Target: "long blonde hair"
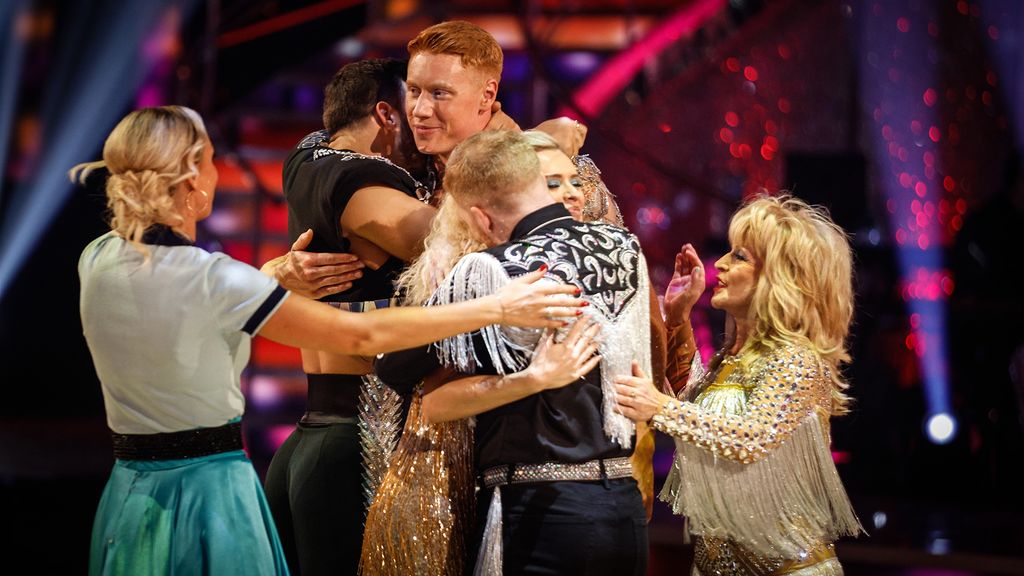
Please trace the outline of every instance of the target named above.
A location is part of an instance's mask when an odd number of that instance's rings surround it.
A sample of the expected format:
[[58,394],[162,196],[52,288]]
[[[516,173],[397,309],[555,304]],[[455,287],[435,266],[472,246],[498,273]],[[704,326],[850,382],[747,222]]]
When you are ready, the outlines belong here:
[[825,211],[788,195],[762,196],[747,203],[737,211],[730,222],[729,239],[733,246],[742,246],[751,251],[759,266],[758,277],[750,308],[751,330],[744,347],[765,350],[788,344],[808,345],[828,364],[833,382],[832,401],[833,414],[846,414],[851,399],[844,392],[849,386],[842,377],[840,366],[851,361],[845,343],[853,316],[852,253],[845,231],[833,222]]
[[442,199],[438,211],[431,224],[431,229],[424,241],[424,252],[398,277],[397,286],[404,295],[404,305],[420,305],[425,304],[444,278],[462,256],[483,249],[486,245],[474,237],[469,227],[458,214],[456,205],[450,194],[445,194]]
[[69,177],[74,181],[84,182],[92,170],[105,167],[111,172],[106,184],[107,203],[111,218],[110,223],[111,229],[145,252],[140,240],[150,226],[159,223],[173,226],[181,223],[182,219],[175,206],[174,196],[180,183],[199,176],[199,165],[209,138],[202,119],[194,110],[181,106],[164,106],[134,110],[118,123],[105,141],[102,161],[78,164],[69,171]]

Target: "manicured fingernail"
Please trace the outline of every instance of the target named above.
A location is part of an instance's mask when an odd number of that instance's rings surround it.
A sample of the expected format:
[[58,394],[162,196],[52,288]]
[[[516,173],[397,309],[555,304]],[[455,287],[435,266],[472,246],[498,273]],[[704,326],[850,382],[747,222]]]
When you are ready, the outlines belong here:
[[590,305],[589,301],[584,301],[586,300],[582,301],[581,306],[588,306]]
[[547,271],[548,267],[548,265],[546,264],[542,264],[539,269],[541,271]]
[[579,296],[582,292],[581,288],[577,287],[575,289],[575,295]]
[[581,310],[577,310],[576,312],[576,316],[579,316],[583,314],[583,311]]

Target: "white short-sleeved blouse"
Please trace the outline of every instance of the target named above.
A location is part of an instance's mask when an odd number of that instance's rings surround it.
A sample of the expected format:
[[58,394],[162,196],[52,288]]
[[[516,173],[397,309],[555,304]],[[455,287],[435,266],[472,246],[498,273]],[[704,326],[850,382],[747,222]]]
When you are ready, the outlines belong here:
[[113,231],[96,239],[85,248],[78,263],[81,286],[80,308],[84,332],[102,388],[109,428],[121,434],[148,434],[222,425],[244,413],[244,399],[240,387],[240,376],[249,359],[251,338],[280,306],[287,294],[275,281],[254,268],[220,253],[210,253],[167,231],[161,244],[147,244],[149,259]]

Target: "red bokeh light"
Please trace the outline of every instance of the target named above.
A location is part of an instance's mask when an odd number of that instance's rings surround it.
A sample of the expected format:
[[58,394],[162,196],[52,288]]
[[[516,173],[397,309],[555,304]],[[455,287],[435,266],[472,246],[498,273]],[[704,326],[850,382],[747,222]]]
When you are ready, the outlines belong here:
[[748,66],[744,68],[744,77],[748,80],[755,83],[758,79],[758,73],[756,69],[752,66]]
[[941,133],[937,126],[932,126],[929,130],[928,134],[930,139],[934,142],[939,142],[941,137]]
[[905,17],[901,17],[897,19],[897,27],[899,31],[903,33],[907,33],[910,28],[910,24],[909,20]]
[[930,107],[934,106],[938,99],[936,91],[932,88],[928,88],[923,95],[923,100],[926,105]]
[[732,127],[738,127],[740,119],[737,113],[733,111],[728,111],[725,115],[725,120],[726,124]]

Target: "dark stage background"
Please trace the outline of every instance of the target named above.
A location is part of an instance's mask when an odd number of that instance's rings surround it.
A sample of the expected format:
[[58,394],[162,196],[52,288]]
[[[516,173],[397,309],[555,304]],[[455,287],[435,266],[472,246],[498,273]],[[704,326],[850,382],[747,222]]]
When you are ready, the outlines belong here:
[[[301,136],[320,127],[321,87],[340,65],[366,56],[403,56],[405,42],[433,21],[467,18],[492,31],[507,52],[499,100],[523,127],[563,113],[591,127],[586,146],[644,246],[657,288],[664,288],[677,247],[692,241],[709,264],[723,252],[728,217],[745,196],[784,189],[827,207],[850,234],[856,250],[857,313],[851,341],[854,412],[834,421],[834,457],[869,536],[838,544],[848,574],[937,575],[1024,574],[1024,304],[1024,184],[1020,152],[1024,135],[1024,6],[1014,0],[687,0],[377,1],[9,0],[0,7],[0,471],[0,549],[44,574],[85,573],[92,516],[112,462],[100,391],[78,320],[76,258],[86,243],[105,231],[102,191],[69,185],[65,171],[76,163],[99,158],[105,134],[132,107],[179,102],[202,112],[218,150],[220,177],[215,214],[201,224],[200,243],[256,265],[288,249],[279,169],[286,152]],[[301,411],[304,389],[296,351],[258,340],[243,384],[248,400],[245,431],[248,450],[260,474]],[[659,503],[651,526],[653,574],[687,574],[690,554],[680,521]],[[706,356],[719,344],[723,318],[704,304],[697,312],[697,338]],[[670,440],[660,436],[656,458],[659,488],[673,451]]]

